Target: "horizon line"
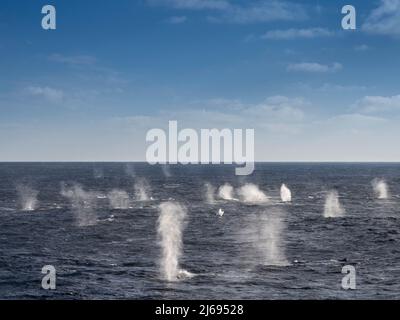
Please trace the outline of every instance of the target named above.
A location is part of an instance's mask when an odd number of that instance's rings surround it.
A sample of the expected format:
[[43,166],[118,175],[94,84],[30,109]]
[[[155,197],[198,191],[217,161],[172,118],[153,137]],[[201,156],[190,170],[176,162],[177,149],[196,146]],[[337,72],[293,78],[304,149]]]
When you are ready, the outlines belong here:
[[[114,161],[106,160],[12,160],[4,161],[0,160],[0,164],[11,163],[136,163],[154,165],[218,165],[238,165],[238,163],[226,164],[228,163],[220,163],[216,164],[210,163],[191,163],[187,164],[177,163],[173,164],[169,163],[161,163],[151,164],[146,161],[119,160],[112,160]],[[398,161],[372,161],[368,160],[358,161],[351,161],[341,160],[337,161],[333,160],[280,160],[268,161],[262,160],[264,161],[254,161],[254,163],[339,163],[362,164],[400,164],[400,160]]]

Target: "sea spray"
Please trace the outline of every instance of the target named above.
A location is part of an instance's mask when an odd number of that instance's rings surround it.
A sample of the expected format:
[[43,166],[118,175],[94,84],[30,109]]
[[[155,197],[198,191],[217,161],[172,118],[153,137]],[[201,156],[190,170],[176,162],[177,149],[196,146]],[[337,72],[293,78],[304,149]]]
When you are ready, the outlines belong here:
[[241,201],[248,203],[255,203],[259,204],[261,203],[265,203],[269,201],[268,198],[265,193],[261,191],[257,185],[248,183],[250,184],[246,184],[240,188],[239,188],[237,192],[240,197]]
[[225,200],[234,200],[233,195],[233,191],[234,191],[233,187],[229,184],[225,183],[227,184],[225,184],[219,188],[218,193],[219,197]]
[[324,211],[324,217],[327,218],[331,218],[340,217],[344,215],[345,211],[341,204],[340,204],[338,192],[336,190],[332,190],[327,194],[325,202]]
[[126,165],[125,163],[124,170],[126,175],[130,177],[134,177],[136,176],[135,172],[135,168],[133,163],[127,163]]
[[94,167],[93,170],[93,175],[95,179],[100,179],[104,178],[104,171],[103,169],[98,167]]
[[286,226],[285,217],[286,213],[284,211],[277,208],[272,207],[267,210],[256,214],[251,214],[247,216],[245,225],[242,231],[242,237],[241,237],[244,256],[242,260],[251,263],[272,266],[285,266],[289,265],[286,255],[285,244],[286,246],[285,235]]
[[283,183],[280,190],[280,194],[282,202],[291,202],[291,198],[292,198],[290,189],[284,184]]
[[112,191],[108,193],[108,197],[110,204],[111,208],[116,209],[128,209],[129,207],[129,196],[127,192],[122,190],[114,189]]
[[166,165],[163,165],[161,166],[164,177],[168,178],[171,177],[171,173],[170,168],[169,166],[165,164]]
[[381,179],[374,179],[372,182],[372,184],[374,191],[375,194],[378,199],[388,199],[389,195],[388,186],[385,180]]
[[213,186],[209,183],[205,183],[205,194],[206,202],[209,204],[213,204],[215,203],[215,199],[214,195],[215,191],[215,187]]
[[93,225],[97,223],[97,216],[94,210],[94,205],[96,197],[95,193],[85,191],[79,184],[76,184],[70,187],[62,185],[61,195],[69,199],[71,203],[77,225],[82,227],[89,226]]
[[179,261],[182,255],[183,244],[182,241],[182,234],[186,224],[186,209],[182,207],[179,203],[171,202],[165,202],[159,205],[160,215],[158,221],[158,234],[160,238],[160,245],[162,251],[160,265],[162,277],[168,281],[176,281],[182,278],[190,275],[190,273],[184,270],[180,270]]
[[259,249],[261,249],[264,254],[264,259],[263,263],[266,265],[279,266],[286,266],[289,264],[286,258],[285,251],[284,237],[285,225],[283,212],[279,211],[269,211],[261,215],[259,223],[260,225],[260,238]]
[[37,198],[38,194],[38,191],[27,185],[17,185],[16,189],[17,189],[19,205],[22,211],[34,211],[37,207],[38,202]]
[[138,179],[134,186],[136,200],[139,201],[149,201],[150,199],[149,195],[150,189],[150,187],[148,183],[145,179],[141,178],[142,179]]

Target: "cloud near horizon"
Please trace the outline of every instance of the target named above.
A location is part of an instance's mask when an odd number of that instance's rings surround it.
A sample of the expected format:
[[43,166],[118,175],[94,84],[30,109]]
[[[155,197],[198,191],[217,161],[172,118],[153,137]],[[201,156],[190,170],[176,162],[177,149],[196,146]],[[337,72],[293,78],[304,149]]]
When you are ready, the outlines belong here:
[[356,102],[353,108],[360,111],[360,112],[372,114],[373,113],[384,113],[389,112],[400,111],[400,95],[393,96],[366,96]]
[[[117,120],[136,126],[150,128],[159,126],[164,127],[167,125],[169,120],[177,120],[183,127],[202,128],[208,128],[212,127],[221,128],[251,128],[256,127],[266,129],[272,133],[274,126],[278,126],[288,128],[287,133],[293,133],[295,127],[302,123],[306,117],[304,109],[311,105],[308,101],[300,97],[291,98],[286,96],[272,96],[259,103],[255,104],[247,104],[237,100],[221,99],[211,99],[207,101],[197,102],[190,109],[184,108],[173,112],[169,111],[163,111],[151,116],[141,115],[122,118],[117,118]],[[289,129],[289,125],[294,127]]]

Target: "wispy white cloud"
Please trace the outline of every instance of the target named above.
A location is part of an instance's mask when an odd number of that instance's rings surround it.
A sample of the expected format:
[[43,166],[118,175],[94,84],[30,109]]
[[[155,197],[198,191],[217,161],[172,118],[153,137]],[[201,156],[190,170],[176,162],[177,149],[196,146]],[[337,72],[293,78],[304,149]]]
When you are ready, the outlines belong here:
[[400,0],[381,0],[379,6],[371,12],[362,26],[362,29],[367,32],[374,34],[389,35],[396,36],[400,36]]
[[287,67],[287,71],[292,72],[301,72],[320,73],[330,73],[339,71],[343,68],[342,64],[336,62],[330,65],[322,64],[314,62],[305,62],[301,63],[297,63],[289,64]]
[[243,102],[238,99],[215,98],[210,99],[202,100],[195,100],[190,104],[197,108],[204,109],[204,108],[219,109],[227,109],[232,111],[233,110],[241,110],[245,108],[246,106]]
[[317,90],[322,92],[337,91],[362,91],[367,90],[367,87],[366,86],[354,85],[346,85],[327,83],[325,83],[316,89]]
[[151,5],[161,5],[170,6],[177,9],[201,10],[206,9],[215,9],[220,10],[228,8],[230,5],[229,1],[225,0],[146,0]]
[[386,119],[378,117],[366,115],[358,113],[350,113],[346,114],[343,114],[335,116],[329,119],[328,122],[338,125],[360,126],[364,126],[379,125],[387,121]]
[[240,24],[259,23],[282,20],[283,21],[292,21],[303,20],[308,17],[307,13],[303,6],[295,3],[286,1],[268,0],[250,1],[239,4],[237,2],[225,0],[146,0],[150,5],[162,5],[169,6],[176,9],[193,10],[206,10],[211,11],[207,19],[212,22],[217,22],[236,23]]
[[333,36],[334,32],[324,28],[314,28],[302,29],[298,29],[290,28],[292,29],[280,30],[270,30],[260,37],[263,39],[282,40],[288,40],[301,38],[306,39],[310,39],[320,37],[326,37]]
[[358,45],[354,47],[354,50],[357,51],[367,51],[371,48],[369,46],[365,44],[360,44],[362,45]]
[[97,60],[95,57],[87,55],[74,55],[68,56],[70,55],[64,55],[56,53],[49,56],[49,60],[60,63],[62,63],[70,65],[91,65],[95,64]]
[[173,16],[169,18],[165,21],[168,23],[173,24],[181,24],[186,22],[187,21],[187,17],[185,16]]
[[380,113],[396,111],[400,111],[400,95],[393,96],[366,96],[361,99],[357,101],[353,108],[363,113]]
[[[311,124],[310,128],[312,132],[318,133],[315,140],[319,140],[323,143],[317,148],[313,152],[322,158],[326,156],[332,160],[335,159],[341,161],[349,156],[350,158],[345,161],[351,161],[363,159],[359,153],[367,151],[370,147],[369,143],[372,143],[371,137],[375,139],[380,137],[378,133],[384,128],[390,127],[391,124],[389,120],[379,117],[357,113],[358,112],[341,114],[335,115],[326,119],[320,119]],[[340,150],[342,153],[328,155],[333,149]],[[364,159],[373,159],[370,155]],[[364,142],[368,140],[368,145]],[[329,144],[329,148],[325,147]],[[323,154],[320,150],[324,150]]]
[[105,90],[110,94],[111,91],[115,93],[124,91],[123,86],[130,82],[125,78],[124,73],[111,67],[103,65],[95,56],[87,55],[67,55],[55,53],[48,56],[47,59],[51,61],[59,64],[65,67],[70,75],[72,74],[75,77],[74,82],[83,81],[97,87],[93,90],[100,91],[99,86],[107,86]]
[[31,95],[34,96],[41,97],[51,102],[56,103],[60,102],[64,99],[64,94],[62,90],[52,88],[47,86],[43,87],[37,86],[30,86],[26,88],[26,92]]
[[284,96],[273,96],[268,98],[262,103],[246,108],[244,113],[254,116],[264,118],[269,120],[273,122],[277,121],[288,122],[295,122],[304,120],[305,116],[302,108],[310,104],[302,98],[291,98]]
[[330,83],[328,82],[312,84],[307,82],[298,82],[291,85],[292,90],[296,90],[296,92],[302,92],[303,96],[308,96],[314,94],[316,92],[335,96],[343,94],[359,94],[366,91],[372,88],[367,86],[350,84]]
[[250,2],[247,6],[232,5],[225,10],[221,15],[209,17],[211,21],[222,22],[245,24],[254,23],[261,23],[275,21],[297,21],[306,19],[308,16],[305,10],[301,5],[286,1],[266,0],[264,1]]

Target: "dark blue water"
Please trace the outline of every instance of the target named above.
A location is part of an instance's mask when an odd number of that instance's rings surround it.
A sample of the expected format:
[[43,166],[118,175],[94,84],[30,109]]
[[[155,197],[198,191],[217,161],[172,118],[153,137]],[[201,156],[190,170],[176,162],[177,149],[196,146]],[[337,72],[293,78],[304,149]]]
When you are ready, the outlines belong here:
[[[0,298],[114,299],[119,298],[142,299],[337,299],[367,298],[388,299],[400,298],[400,164],[257,164],[253,175],[246,177],[235,176],[233,166],[170,166],[168,170],[145,164],[78,163],[4,164],[0,165]],[[160,249],[157,231],[158,205],[167,200],[177,202],[187,208],[187,225],[183,233],[183,252],[180,266],[196,275],[192,278],[170,283],[160,276]],[[258,205],[217,199],[215,204],[205,202],[205,182],[217,187],[227,182],[236,188],[246,183],[255,183],[271,200],[266,204]],[[342,218],[323,218],[326,192],[335,188],[340,196],[340,201],[346,212]],[[41,288],[41,270],[44,265],[53,265],[57,271],[57,290],[48,291]],[[130,197],[128,209],[112,209],[106,196],[113,189],[125,190]],[[343,265],[353,265],[356,269],[356,290],[343,290],[341,286]],[[385,178],[390,190],[390,197],[385,200],[377,200],[370,183],[375,178]],[[78,184],[90,196],[88,200],[77,204],[60,192]],[[147,182],[152,200],[139,202],[135,197],[134,186],[139,180]],[[35,211],[23,211],[21,193],[38,192]],[[291,204],[280,203],[279,188],[283,182],[292,190],[293,200]],[[271,247],[287,260],[286,264],[270,264]],[[78,223],[83,214],[91,216],[87,224]],[[223,207],[225,213],[222,219],[215,214]],[[270,223],[270,217],[278,217],[279,224]],[[274,238],[265,238],[265,231]]]

